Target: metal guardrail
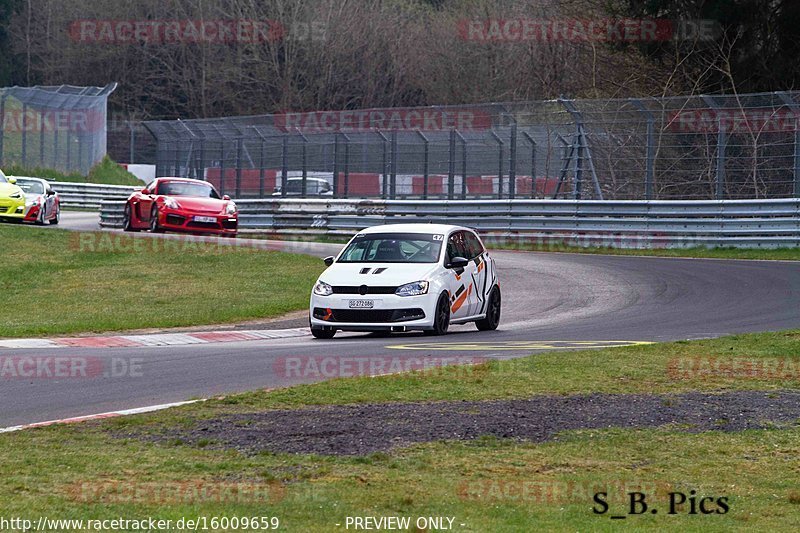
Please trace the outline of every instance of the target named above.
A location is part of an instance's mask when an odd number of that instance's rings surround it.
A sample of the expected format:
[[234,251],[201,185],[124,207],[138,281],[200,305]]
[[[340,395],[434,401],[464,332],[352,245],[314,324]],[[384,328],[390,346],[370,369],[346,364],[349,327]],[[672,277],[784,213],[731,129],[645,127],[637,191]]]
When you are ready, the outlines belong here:
[[[621,201],[529,200],[437,201],[278,199],[237,200],[240,211],[240,229],[246,232],[292,235],[317,235],[349,236],[366,227],[390,223],[432,222],[462,225],[474,228],[486,236],[489,242],[526,242],[626,248],[744,247],[757,248],[800,247],[800,199],[699,201]],[[103,201],[100,214],[102,227],[120,227],[125,201]]]
[[68,207],[77,209],[96,210],[100,209],[101,203],[105,200],[124,200],[133,192],[140,189],[140,187],[84,183],[62,182],[51,182],[53,189],[58,193],[63,207]]

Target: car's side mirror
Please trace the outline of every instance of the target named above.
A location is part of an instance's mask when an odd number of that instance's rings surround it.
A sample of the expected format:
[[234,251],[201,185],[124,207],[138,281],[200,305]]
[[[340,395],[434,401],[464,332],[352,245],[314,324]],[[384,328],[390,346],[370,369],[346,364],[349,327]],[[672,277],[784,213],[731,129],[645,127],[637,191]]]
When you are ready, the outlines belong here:
[[323,260],[326,266],[330,266],[334,263],[335,259],[333,256],[328,256],[327,258],[326,256]]
[[53,190],[47,190],[46,195],[49,196],[53,196],[55,195],[55,191]]
[[280,188],[276,186],[276,187],[273,188],[273,192],[276,193],[280,192]]
[[222,199],[226,201],[231,200],[231,197],[230,196],[226,194],[227,195],[223,195]]
[[452,259],[446,266],[446,268],[453,269],[457,269],[466,267],[469,263],[469,260],[459,256]]
[[147,188],[143,188],[140,192],[143,194],[149,195],[150,193],[148,189]]
[[16,184],[17,181],[15,177],[8,176],[7,179],[7,181],[11,184]]

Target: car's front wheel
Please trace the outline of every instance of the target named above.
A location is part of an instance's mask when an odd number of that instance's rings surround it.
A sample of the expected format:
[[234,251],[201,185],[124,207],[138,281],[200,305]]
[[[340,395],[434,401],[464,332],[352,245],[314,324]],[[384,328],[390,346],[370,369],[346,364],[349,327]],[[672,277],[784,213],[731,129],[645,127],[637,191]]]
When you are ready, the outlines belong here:
[[123,213],[123,218],[122,223],[123,227],[123,231],[130,232],[134,230],[132,223],[132,214],[130,204],[126,204]]
[[336,335],[336,330],[330,329],[315,328],[311,328],[311,332],[314,337],[318,339],[331,339]]
[[163,229],[160,225],[158,221],[158,210],[157,206],[154,206],[151,211],[150,226],[150,231],[153,233],[163,233]]
[[50,222],[51,225],[58,225],[60,221],[60,208],[59,206],[56,210],[55,216]]
[[485,318],[476,322],[477,329],[483,331],[496,330],[500,322],[501,306],[501,295],[499,287],[495,286],[490,292],[487,311]]
[[438,300],[435,312],[433,328],[432,330],[425,330],[425,335],[445,335],[448,331],[450,319],[450,303],[447,293],[443,293]]

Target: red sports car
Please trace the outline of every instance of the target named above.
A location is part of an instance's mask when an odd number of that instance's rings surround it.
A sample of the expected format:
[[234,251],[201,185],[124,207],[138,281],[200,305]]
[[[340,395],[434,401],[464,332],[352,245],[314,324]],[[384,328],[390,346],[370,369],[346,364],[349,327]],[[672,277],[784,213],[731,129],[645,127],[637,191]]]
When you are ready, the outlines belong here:
[[203,181],[181,178],[158,178],[145,188],[129,197],[124,210],[123,226],[125,231],[136,231],[148,228],[151,232],[177,231],[181,232],[218,234],[227,237],[237,236],[238,220],[238,212],[236,204],[226,195],[221,197],[212,185]]

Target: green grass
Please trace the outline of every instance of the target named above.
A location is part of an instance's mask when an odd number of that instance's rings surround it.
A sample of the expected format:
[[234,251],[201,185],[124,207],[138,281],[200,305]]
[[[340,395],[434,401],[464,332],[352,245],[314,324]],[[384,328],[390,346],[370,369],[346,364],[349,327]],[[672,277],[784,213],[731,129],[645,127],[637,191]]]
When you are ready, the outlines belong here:
[[532,242],[521,239],[513,241],[509,238],[503,237],[494,238],[490,236],[484,236],[485,245],[490,250],[504,250],[571,253],[665,257],[690,258],[732,259],[771,260],[783,260],[800,261],[800,248],[752,249],[726,247],[708,248],[701,247],[685,248],[629,249],[606,247],[581,247],[555,243],[545,244],[538,242]]
[[14,164],[3,169],[6,174],[12,176],[29,176],[42,178],[50,181],[123,185],[143,185],[139,179],[119,165],[106,155],[103,159],[91,168],[88,177],[76,172],[66,173],[52,168],[27,168]]
[[[277,516],[287,531],[342,531],[347,516],[455,516],[456,531],[574,531],[631,529],[685,531],[789,531],[797,528],[800,511],[800,428],[776,428],[735,433],[711,432],[692,434],[669,428],[638,430],[605,429],[564,432],[553,442],[530,444],[485,437],[469,442],[436,442],[363,457],[331,457],[263,453],[251,456],[175,442],[158,444],[130,437],[170,427],[191,428],[195,419],[229,412],[365,401],[510,398],[548,393],[607,392],[652,392],[696,390],[797,388],[797,370],[791,380],[726,378],[679,381],[667,378],[669,361],[674,357],[715,356],[719,361],[745,357],[751,360],[800,359],[800,331],[746,335],[713,340],[575,352],[550,353],[490,364],[476,372],[457,371],[336,381],[269,392],[250,393],[158,413],[75,426],[60,426],[0,435],[0,516],[96,518],[152,516],[167,519],[202,516]],[[728,514],[690,515],[685,504],[677,515],[667,515],[669,491],[694,491],[700,496],[728,497]],[[624,491],[642,489],[650,505],[660,512],[612,522],[608,515],[626,513]],[[604,516],[594,515],[592,495],[600,489],[608,492],[609,512]],[[225,498],[214,488],[236,486],[244,490],[239,497],[229,490]]]
[[86,234],[11,224],[0,224],[3,264],[0,274],[0,293],[5,303],[0,309],[0,337],[34,336],[221,323],[275,316],[306,307],[311,285],[325,266],[318,259],[306,256],[231,247],[150,239],[142,236],[135,239],[127,234],[98,233]]

